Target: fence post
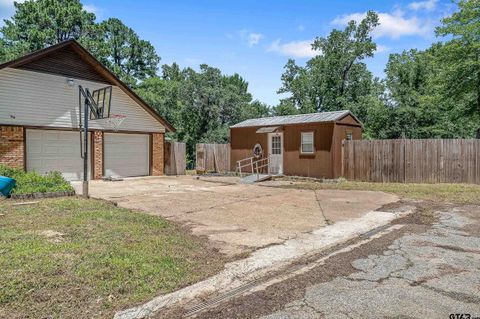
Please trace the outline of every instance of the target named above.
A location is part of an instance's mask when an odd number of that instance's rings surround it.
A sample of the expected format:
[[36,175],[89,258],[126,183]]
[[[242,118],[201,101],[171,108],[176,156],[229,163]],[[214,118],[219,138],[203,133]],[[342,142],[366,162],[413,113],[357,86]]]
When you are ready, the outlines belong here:
[[406,139],[402,139],[403,147],[403,160],[404,170],[403,183],[406,183],[407,181],[407,177],[406,179],[407,173],[407,167],[406,162],[407,162],[406,145]]

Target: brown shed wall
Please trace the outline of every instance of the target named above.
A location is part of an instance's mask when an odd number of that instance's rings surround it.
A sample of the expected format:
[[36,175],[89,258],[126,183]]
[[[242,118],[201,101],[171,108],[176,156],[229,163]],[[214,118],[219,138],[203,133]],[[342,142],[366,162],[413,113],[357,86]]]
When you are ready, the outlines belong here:
[[247,128],[232,128],[230,131],[231,157],[230,155],[231,169],[233,171],[235,171],[237,161],[253,156],[253,147],[258,143],[261,145],[264,152],[268,152],[268,134],[256,134],[257,127],[249,127]]
[[[286,125],[280,128],[283,132],[284,142],[284,152],[283,163],[285,175],[296,176],[301,176],[321,178],[336,178],[341,176],[342,158],[342,140],[345,140],[347,132],[352,132],[353,139],[361,139],[362,135],[362,128],[358,122],[350,115],[337,122],[323,123],[309,123],[294,125]],[[252,156],[253,148],[256,143],[260,143],[265,153],[268,153],[268,133],[257,134],[256,131],[259,127],[248,127],[246,128],[233,128],[230,130],[231,148],[231,170],[235,171],[237,161],[247,158]],[[310,155],[300,154],[301,132],[314,132],[315,153]]]
[[[310,124],[294,125],[284,126],[284,174],[294,176],[302,176],[322,178],[332,178],[332,164],[331,159],[332,139],[334,123],[314,123]],[[300,153],[301,137],[301,132],[314,132],[315,153],[307,155]]]

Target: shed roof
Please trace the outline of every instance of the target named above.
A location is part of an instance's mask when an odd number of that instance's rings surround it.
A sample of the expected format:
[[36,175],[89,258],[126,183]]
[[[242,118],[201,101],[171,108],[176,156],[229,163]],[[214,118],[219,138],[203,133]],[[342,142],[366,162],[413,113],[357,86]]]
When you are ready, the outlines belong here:
[[231,128],[264,126],[279,125],[301,124],[306,123],[333,122],[340,120],[346,116],[351,115],[361,126],[361,122],[348,110],[343,110],[341,111],[326,112],[303,114],[295,115],[279,116],[249,119],[231,126]]

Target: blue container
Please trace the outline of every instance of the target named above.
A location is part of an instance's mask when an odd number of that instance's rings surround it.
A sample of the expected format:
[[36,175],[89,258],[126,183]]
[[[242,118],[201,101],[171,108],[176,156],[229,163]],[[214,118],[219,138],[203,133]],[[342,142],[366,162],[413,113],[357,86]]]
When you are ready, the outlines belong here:
[[16,185],[16,181],[13,179],[8,177],[2,176],[0,176],[0,193],[5,196],[8,196],[12,190],[15,186]]

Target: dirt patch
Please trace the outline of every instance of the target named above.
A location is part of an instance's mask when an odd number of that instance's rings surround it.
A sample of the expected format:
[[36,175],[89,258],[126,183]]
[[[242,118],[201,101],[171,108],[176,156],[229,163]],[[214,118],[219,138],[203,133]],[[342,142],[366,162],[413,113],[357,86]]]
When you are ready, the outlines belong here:
[[480,228],[478,225],[474,224],[470,224],[466,226],[461,229],[466,232],[471,236],[478,237],[480,237]]
[[435,202],[429,201],[417,201],[413,202],[404,200],[401,202],[407,205],[414,205],[416,208],[416,212],[407,216],[397,219],[392,224],[405,224],[422,225],[429,226],[438,221],[439,215],[435,212],[452,207],[452,204],[443,204]]
[[50,241],[52,242],[59,243],[63,241],[64,239],[64,234],[60,232],[52,230],[42,230],[44,231],[40,231],[39,234],[45,237]]
[[459,247],[451,245],[435,245],[435,247],[436,247],[449,250],[458,252],[475,253],[480,253],[480,249],[466,249]]

